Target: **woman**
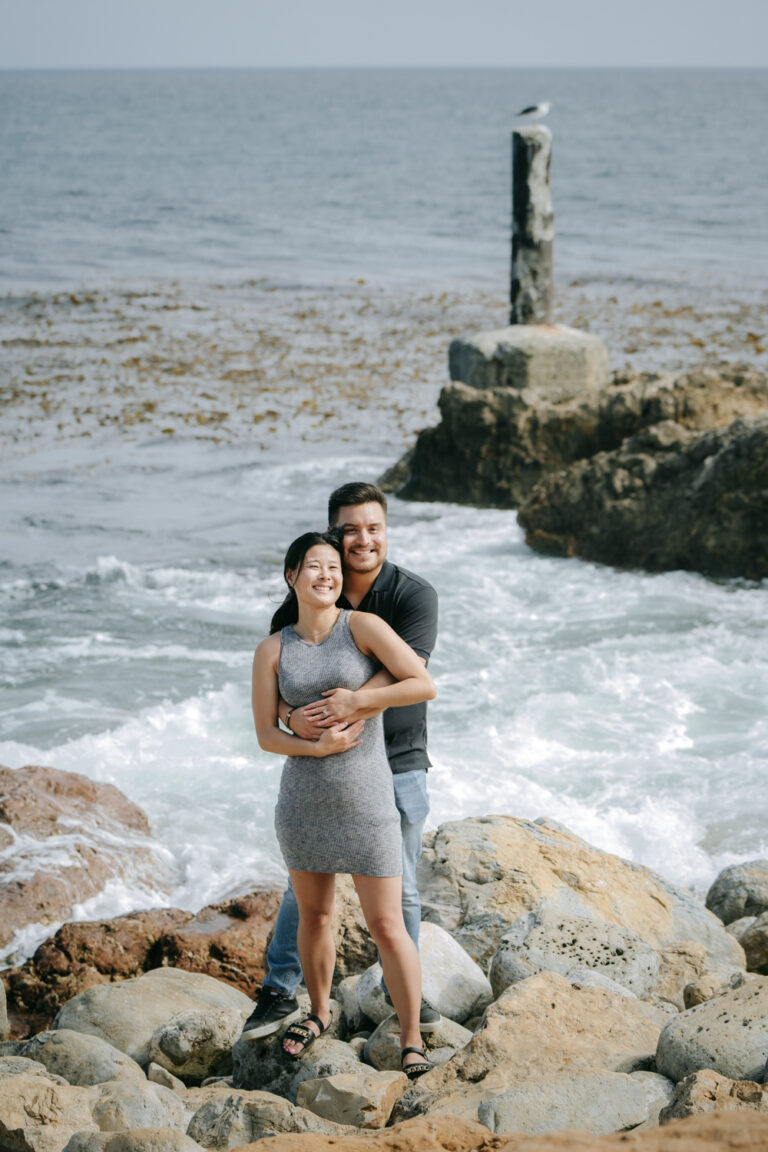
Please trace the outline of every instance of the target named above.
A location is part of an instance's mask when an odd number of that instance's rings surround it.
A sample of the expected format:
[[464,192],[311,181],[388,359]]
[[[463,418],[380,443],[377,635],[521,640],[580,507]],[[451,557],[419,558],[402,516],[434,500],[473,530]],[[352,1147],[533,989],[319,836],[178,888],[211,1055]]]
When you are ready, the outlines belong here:
[[[370,613],[342,610],[335,605],[342,591],[342,547],[332,533],[306,533],[290,545],[283,566],[289,593],[273,618],[270,636],[257,647],[253,667],[253,712],[259,743],[264,750],[286,755],[274,823],[299,907],[298,948],[311,1005],[310,1015],[284,1033],[283,1048],[290,1057],[299,1057],[328,1026],[335,950],[331,928],[335,872],[352,874],[367,924],[380,953],[386,983],[400,1022],[403,1071],[413,1080],[430,1068],[423,1051],[419,1027],[421,977],[418,953],[405,928],[401,905],[402,846],[391,772],[386,754],[380,713],[369,720],[326,728],[316,741],[301,739],[278,727],[278,696],[295,708],[321,698],[324,692],[354,693],[354,709],[380,712],[387,708],[417,703],[435,697],[435,686],[420,659],[382,619]],[[361,689],[381,664],[396,680],[388,687]]]

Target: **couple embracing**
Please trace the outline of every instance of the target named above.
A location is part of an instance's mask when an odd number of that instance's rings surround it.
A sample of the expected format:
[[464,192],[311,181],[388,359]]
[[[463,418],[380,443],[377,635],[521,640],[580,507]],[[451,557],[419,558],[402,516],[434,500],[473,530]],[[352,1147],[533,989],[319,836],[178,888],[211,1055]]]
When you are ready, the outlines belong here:
[[253,712],[259,744],[265,750],[286,756],[275,817],[276,832],[290,877],[268,953],[268,971],[256,1005],[243,1030],[243,1039],[265,1036],[301,1016],[294,994],[303,975],[311,1003],[310,1013],[283,1033],[283,1050],[297,1059],[328,1026],[335,951],[331,928],[335,873],[351,873],[366,921],[380,954],[386,993],[399,1018],[403,1071],[413,1080],[431,1068],[422,1049],[421,1031],[434,1031],[440,1015],[422,999],[418,939],[421,910],[415,875],[427,811],[426,702],[436,694],[426,666],[437,636],[437,596],[431,584],[386,560],[386,497],[374,484],[350,483],[331,493],[327,532],[307,532],[289,546],[283,569],[289,592],[272,619],[270,634],[257,648],[253,666]]

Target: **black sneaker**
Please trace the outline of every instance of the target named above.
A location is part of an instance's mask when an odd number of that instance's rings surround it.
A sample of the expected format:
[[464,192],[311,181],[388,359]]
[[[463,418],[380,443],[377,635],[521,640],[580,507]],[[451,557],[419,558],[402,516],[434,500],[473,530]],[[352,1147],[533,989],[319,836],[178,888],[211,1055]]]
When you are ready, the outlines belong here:
[[297,1019],[300,1014],[299,1004],[295,997],[286,996],[279,991],[268,986],[263,986],[259,993],[255,1007],[243,1027],[240,1039],[255,1039],[269,1035],[277,1031],[281,1026]]
[[[421,1032],[427,1034],[436,1031],[440,1024],[442,1018],[439,1012],[422,997],[421,1003],[419,1024]],[[388,990],[384,992],[384,998],[388,1005],[394,1007]]]

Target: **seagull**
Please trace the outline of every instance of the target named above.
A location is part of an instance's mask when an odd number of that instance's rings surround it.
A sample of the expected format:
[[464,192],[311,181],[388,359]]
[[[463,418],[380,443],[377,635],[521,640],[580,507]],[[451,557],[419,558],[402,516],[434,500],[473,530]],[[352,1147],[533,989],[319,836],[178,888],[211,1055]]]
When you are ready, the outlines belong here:
[[547,100],[538,104],[530,105],[518,112],[517,116],[521,117],[525,116],[532,120],[539,120],[544,118],[549,112],[553,104]]

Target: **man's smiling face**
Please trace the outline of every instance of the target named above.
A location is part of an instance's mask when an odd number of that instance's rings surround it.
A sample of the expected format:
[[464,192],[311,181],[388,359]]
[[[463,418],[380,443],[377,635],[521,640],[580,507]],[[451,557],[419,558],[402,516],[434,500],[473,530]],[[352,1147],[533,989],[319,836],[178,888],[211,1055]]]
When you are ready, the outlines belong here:
[[341,531],[343,544],[345,569],[351,573],[366,574],[376,571],[383,565],[387,553],[386,516],[381,505],[377,502],[369,502],[365,504],[340,506],[335,527]]

